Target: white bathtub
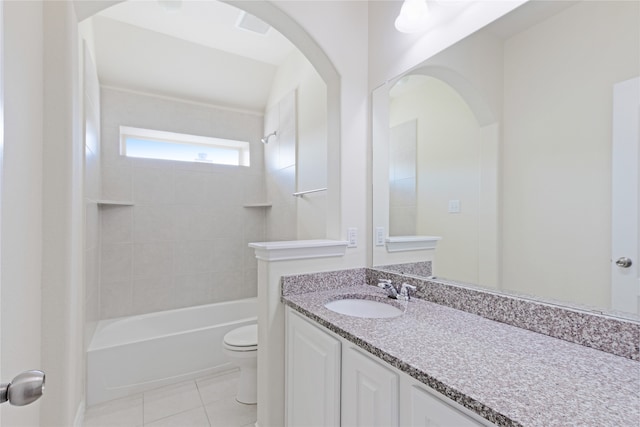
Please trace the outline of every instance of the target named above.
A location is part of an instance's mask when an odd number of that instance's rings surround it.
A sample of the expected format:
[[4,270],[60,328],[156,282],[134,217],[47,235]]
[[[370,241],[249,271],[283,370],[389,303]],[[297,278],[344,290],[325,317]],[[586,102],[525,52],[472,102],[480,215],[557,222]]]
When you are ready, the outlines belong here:
[[233,369],[223,351],[222,341],[225,334],[234,328],[257,322],[257,306],[255,298],[240,300],[199,306],[102,321],[98,325],[88,349],[87,362],[87,404],[91,405],[140,392],[168,384]]

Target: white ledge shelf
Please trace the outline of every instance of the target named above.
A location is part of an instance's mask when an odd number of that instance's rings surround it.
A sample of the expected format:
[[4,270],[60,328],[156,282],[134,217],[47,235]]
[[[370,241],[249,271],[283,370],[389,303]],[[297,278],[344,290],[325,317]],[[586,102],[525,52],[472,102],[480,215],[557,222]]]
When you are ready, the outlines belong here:
[[265,202],[263,203],[252,203],[244,204],[243,207],[246,208],[268,208],[272,207],[272,203],[270,202]]
[[131,201],[113,200],[100,199],[95,201],[98,205],[99,206],[132,206],[135,204]]
[[392,236],[386,239],[386,247],[388,252],[398,252],[420,250],[432,250],[436,248],[438,241],[443,238],[439,236]]
[[345,256],[345,254],[348,242],[335,240],[301,240],[297,241],[284,241],[262,242],[249,243],[249,247],[253,248],[257,259],[268,261],[275,261],[316,258]]

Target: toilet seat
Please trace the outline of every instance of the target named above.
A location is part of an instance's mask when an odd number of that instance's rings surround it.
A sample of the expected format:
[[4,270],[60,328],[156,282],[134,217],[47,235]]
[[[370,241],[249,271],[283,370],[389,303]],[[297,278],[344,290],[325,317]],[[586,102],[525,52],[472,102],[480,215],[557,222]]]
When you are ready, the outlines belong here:
[[240,352],[253,351],[257,350],[257,324],[252,324],[237,328],[225,334],[223,341],[224,347],[229,350]]

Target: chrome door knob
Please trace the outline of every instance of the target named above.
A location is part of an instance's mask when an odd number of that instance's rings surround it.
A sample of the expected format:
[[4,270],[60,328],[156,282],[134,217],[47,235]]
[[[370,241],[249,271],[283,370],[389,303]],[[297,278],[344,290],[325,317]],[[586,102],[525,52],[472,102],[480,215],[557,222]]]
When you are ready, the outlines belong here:
[[619,267],[624,268],[629,268],[632,264],[632,260],[626,257],[621,257],[616,261],[616,265]]
[[0,403],[8,402],[15,406],[25,406],[35,401],[41,397],[44,391],[45,379],[45,372],[38,370],[30,370],[22,373],[17,376],[9,383],[0,384]]

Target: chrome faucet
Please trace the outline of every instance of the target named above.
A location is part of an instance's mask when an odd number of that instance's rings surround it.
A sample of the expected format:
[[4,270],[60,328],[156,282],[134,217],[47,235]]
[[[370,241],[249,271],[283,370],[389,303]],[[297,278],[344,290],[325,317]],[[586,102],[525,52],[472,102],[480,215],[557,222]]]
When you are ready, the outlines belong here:
[[417,289],[416,286],[410,285],[404,282],[401,286],[400,292],[400,296],[406,300],[407,301],[409,301],[411,297],[411,292],[415,293]]
[[397,299],[398,295],[398,291],[397,290],[390,279],[379,279],[378,287],[382,288],[382,289],[386,290],[389,298]]

